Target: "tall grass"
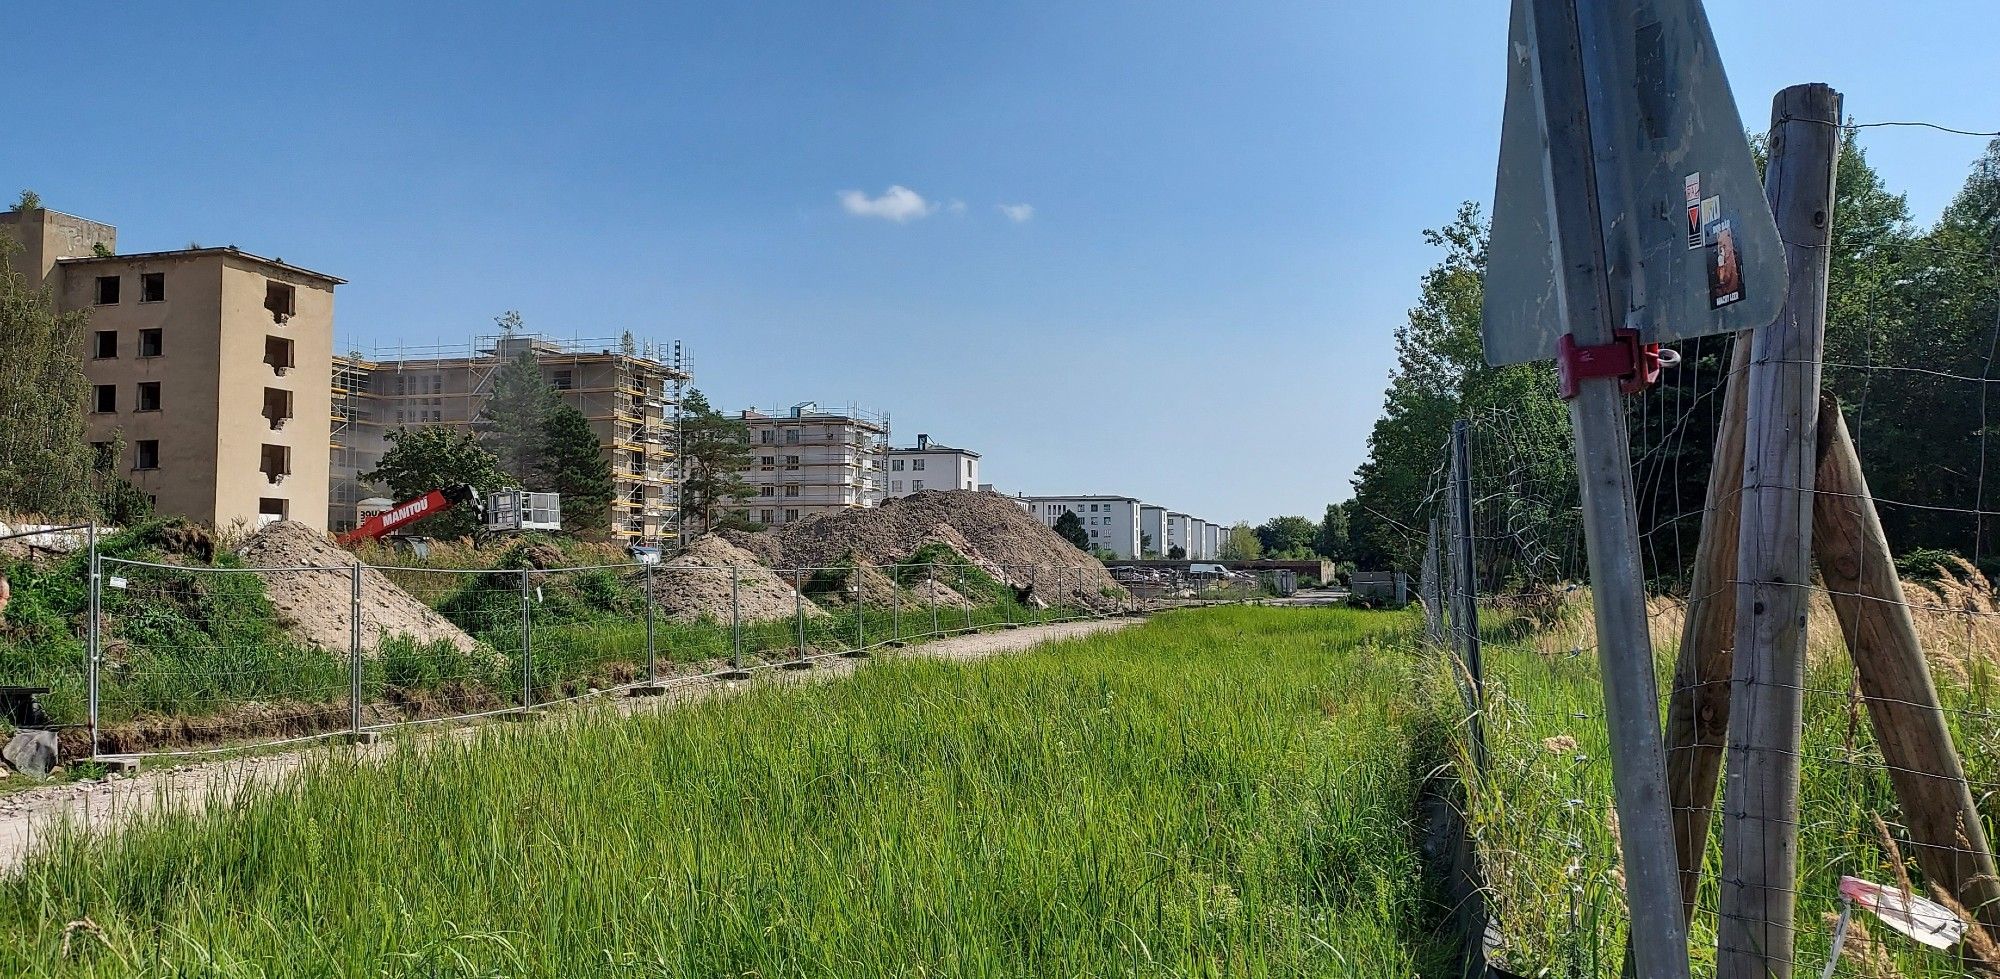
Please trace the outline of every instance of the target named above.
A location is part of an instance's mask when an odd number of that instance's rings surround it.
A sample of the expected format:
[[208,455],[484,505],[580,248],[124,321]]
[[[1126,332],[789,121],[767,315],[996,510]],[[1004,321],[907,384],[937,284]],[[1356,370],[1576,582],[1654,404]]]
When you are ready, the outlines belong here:
[[[1482,610],[1491,771],[1470,785],[1469,815],[1506,945],[1502,958],[1516,972],[1609,977],[1619,970],[1626,917],[1605,721],[1588,596],[1579,591],[1564,600]],[[1802,753],[1796,971],[1818,973],[1830,951],[1831,921],[1840,909],[1835,884],[1842,874],[1895,884],[1894,860],[1880,843],[1873,819],[1879,814],[1895,832],[1899,810],[1865,711],[1853,695],[1852,666],[1831,606],[1821,594],[1808,611],[1809,660]],[[1937,583],[1905,585],[1967,773],[1989,828],[2000,814],[2000,727],[1990,694],[1993,650],[2000,649],[2000,608],[1982,580],[1948,574]],[[1955,957],[1927,951],[1881,928],[1870,941],[1850,940],[1842,974],[1917,977],[1962,976],[1966,969]],[[1706,874],[1691,935],[1696,975],[1712,975],[1722,819],[1712,820]],[[1678,601],[1654,600],[1652,622],[1660,691],[1669,690],[1684,608]],[[1451,682],[1442,663],[1434,679],[1441,691]],[[1906,868],[1920,887],[1924,878],[1913,862]]]
[[[108,841],[64,835],[0,889],[0,974],[272,976],[1403,976],[1443,974],[1409,825],[1417,735],[1431,723],[1410,695],[1418,664],[1391,645],[1409,620],[1400,615],[1337,610],[1218,608],[1171,613],[1142,626],[973,665],[885,660],[838,684],[774,685],[656,715],[489,732],[470,745],[447,741],[368,765],[327,758],[303,779],[201,815],[157,816]],[[64,953],[65,924],[89,917],[103,936],[72,933]]]

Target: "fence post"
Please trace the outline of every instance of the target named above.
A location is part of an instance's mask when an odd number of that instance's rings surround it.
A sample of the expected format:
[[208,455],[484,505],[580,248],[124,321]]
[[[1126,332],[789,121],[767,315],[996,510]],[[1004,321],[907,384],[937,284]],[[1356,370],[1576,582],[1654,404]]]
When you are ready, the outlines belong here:
[[520,605],[520,627],[521,635],[519,651],[522,665],[522,707],[525,711],[533,706],[532,673],[532,652],[531,637],[532,619],[530,581],[530,570],[523,568],[519,575]]
[[86,641],[88,716],[92,757],[98,757],[100,750],[99,734],[101,641],[100,628],[101,600],[101,567],[97,527],[93,520],[87,531],[87,584],[88,588]]
[[968,593],[967,584],[967,571],[965,565],[955,565],[955,571],[958,585],[957,589],[961,595],[966,597],[965,610],[966,629],[970,632],[974,627],[974,602]]
[[649,682],[657,683],[659,679],[656,656],[655,627],[655,599],[654,564],[648,563],[644,567],[645,611],[645,647],[648,678]]
[[350,696],[351,700],[350,735],[358,744],[362,736],[362,712],[363,689],[362,666],[362,590],[363,566],[358,557],[350,570]]
[[1790,276],[1783,310],[1772,325],[1753,331],[1747,393],[1742,510],[1737,561],[1737,610],[1730,732],[1724,779],[1725,820],[1719,902],[1717,973],[1718,979],[1791,975],[1795,935],[1797,844],[1803,695],[1817,423],[1835,173],[1840,139],[1841,96],[1821,83],[1783,89],[1773,101],[1765,191],[1784,243]]
[[795,616],[797,641],[795,667],[803,667],[809,663],[806,659],[805,630],[805,623],[803,611],[803,569],[795,569],[794,574]]
[[892,620],[892,645],[900,645],[900,594],[903,589],[899,581],[892,577],[891,582],[892,586],[890,591]]
[[1469,443],[1469,422],[1460,419],[1454,422],[1452,434],[1452,483],[1455,583],[1459,605],[1454,610],[1455,630],[1454,641],[1469,712],[1469,730],[1475,767],[1482,772],[1486,770],[1487,758],[1483,727],[1484,691],[1476,591],[1477,585],[1471,502]]
[[743,637],[740,601],[740,568],[731,565],[730,598],[731,602],[732,676],[738,678],[745,676],[743,661]]
[[930,638],[936,638],[940,629],[940,620],[936,586],[935,563],[926,565],[927,582],[930,599],[931,623]]
[[855,589],[855,612],[856,618],[855,651],[859,652],[865,647],[865,594],[864,581],[859,563],[857,563],[854,573]]

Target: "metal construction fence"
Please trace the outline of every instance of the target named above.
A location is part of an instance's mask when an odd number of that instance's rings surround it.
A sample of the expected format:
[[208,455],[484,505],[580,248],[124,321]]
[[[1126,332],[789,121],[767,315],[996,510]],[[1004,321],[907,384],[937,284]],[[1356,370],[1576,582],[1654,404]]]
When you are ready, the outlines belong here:
[[474,569],[386,565],[249,567],[100,554],[96,529],[83,525],[68,545],[81,581],[54,588],[82,586],[86,609],[74,636],[57,636],[25,661],[6,665],[0,683],[35,692],[88,756],[188,755],[341,737],[365,738],[391,728],[517,714],[596,696],[657,694],[688,680],[745,678],[761,670],[805,670],[831,658],[860,658],[899,646],[967,633],[1130,615],[1186,605],[1239,601],[1271,594],[1275,581],[1199,582],[1141,597],[1113,583],[1101,567],[935,563],[783,569],[636,563],[573,567]]

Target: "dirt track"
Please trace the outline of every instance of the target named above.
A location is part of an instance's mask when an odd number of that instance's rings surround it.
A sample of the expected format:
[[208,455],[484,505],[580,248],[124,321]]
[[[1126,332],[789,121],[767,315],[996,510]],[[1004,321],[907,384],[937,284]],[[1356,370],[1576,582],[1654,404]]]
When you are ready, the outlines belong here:
[[[161,807],[196,809],[230,800],[245,786],[272,784],[286,778],[316,756],[329,751],[362,751],[365,757],[381,759],[396,751],[397,740],[387,740],[355,750],[343,744],[146,771],[135,777],[104,782],[51,785],[0,797],[0,874],[18,869],[41,835],[66,820],[73,820],[95,832],[111,832],[137,816]],[[1073,622],[962,636],[907,647],[898,654],[968,661],[1020,650],[1046,642],[1124,628],[1140,621],[1133,618]],[[705,697],[724,695],[748,683],[820,681],[848,675],[863,661],[828,657],[810,671],[760,670],[749,681],[731,682],[701,676],[673,682],[666,696],[610,700],[620,714],[667,707]],[[465,737],[478,728],[462,727],[418,729],[401,738]]]

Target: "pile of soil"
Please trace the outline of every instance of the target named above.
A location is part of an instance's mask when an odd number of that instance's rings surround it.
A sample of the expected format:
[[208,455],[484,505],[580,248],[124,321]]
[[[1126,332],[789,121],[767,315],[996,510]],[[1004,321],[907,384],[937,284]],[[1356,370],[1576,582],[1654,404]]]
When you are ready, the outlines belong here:
[[[732,619],[732,568],[736,569],[736,593],[744,622],[794,617],[797,607],[793,585],[761,564],[752,554],[712,533],[694,540],[682,554],[656,568],[652,574],[654,601],[671,617],[682,620],[708,619],[725,623]],[[809,600],[802,605],[807,618],[827,616],[825,611]]]
[[835,511],[751,536],[765,539],[755,545],[760,554],[775,553],[774,567],[828,567],[859,559],[879,566],[904,562],[927,544],[942,543],[999,580],[1018,588],[1027,587],[1032,577],[1044,599],[1079,598],[1087,602],[1110,601],[1105,596],[1124,597],[1126,593],[1099,561],[1085,554],[1002,494],[976,491],[922,491],[875,507]]
[[[268,570],[259,575],[282,626],[299,639],[328,650],[346,650],[350,644],[351,569],[356,557],[336,545],[325,533],[298,522],[278,520],[262,528],[239,549],[238,555],[247,566]],[[467,653],[476,646],[472,638],[427,605],[402,590],[377,571],[364,568],[361,584],[363,650],[374,650],[385,637],[407,635],[422,643],[442,640]]]

